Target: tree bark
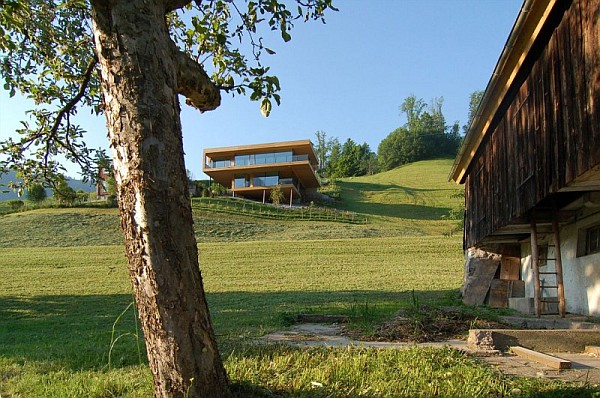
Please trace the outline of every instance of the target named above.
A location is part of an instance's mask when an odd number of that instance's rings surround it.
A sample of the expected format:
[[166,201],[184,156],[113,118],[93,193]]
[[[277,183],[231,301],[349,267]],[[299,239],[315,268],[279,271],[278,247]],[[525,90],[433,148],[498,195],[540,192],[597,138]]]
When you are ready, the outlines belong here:
[[179,108],[176,58],[165,21],[165,4],[159,0],[91,0],[95,42],[99,60],[109,138],[114,164],[121,223],[125,238],[126,255],[137,307],[145,336],[149,362],[154,377],[155,397],[230,397],[227,378],[216,344],[201,279],[184,163]]

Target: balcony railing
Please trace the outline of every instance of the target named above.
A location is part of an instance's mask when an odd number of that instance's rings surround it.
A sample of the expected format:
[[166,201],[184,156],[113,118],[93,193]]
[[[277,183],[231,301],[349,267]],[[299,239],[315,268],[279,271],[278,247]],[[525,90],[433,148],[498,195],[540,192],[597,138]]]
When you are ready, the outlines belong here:
[[304,155],[282,156],[281,155],[264,157],[256,158],[251,158],[241,163],[236,164],[231,161],[215,161],[209,163],[211,164],[206,164],[205,168],[209,169],[214,168],[230,168],[251,166],[258,165],[263,165],[296,162],[309,161],[309,156],[305,154]]

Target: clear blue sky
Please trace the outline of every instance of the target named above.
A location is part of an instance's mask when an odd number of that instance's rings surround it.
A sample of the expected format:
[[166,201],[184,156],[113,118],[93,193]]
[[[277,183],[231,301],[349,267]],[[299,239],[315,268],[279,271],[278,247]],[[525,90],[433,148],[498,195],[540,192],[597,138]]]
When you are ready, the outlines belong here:
[[[182,120],[187,167],[196,178],[202,178],[202,152],[204,148],[300,139],[314,139],[316,130],[325,131],[328,137],[338,137],[342,143],[349,137],[359,144],[366,142],[374,152],[383,138],[406,121],[398,108],[406,97],[412,94],[428,102],[435,97],[444,97],[443,109],[448,125],[458,120],[461,126],[466,122],[470,92],[485,89],[522,4],[522,0],[344,0],[335,3],[340,11],[327,14],[327,22],[298,23],[292,32],[292,40],[286,44],[280,40],[265,44],[277,53],[264,61],[279,78],[282,85],[282,105],[274,108],[270,117],[264,118],[260,113],[259,104],[246,97],[223,95],[222,104],[217,110],[201,114],[182,103]],[[18,128],[28,104],[25,99],[9,98],[7,92],[0,88],[0,140]],[[84,110],[80,123],[90,131],[88,142],[91,147],[107,147],[105,119],[92,117]],[[69,168],[71,176],[76,177],[76,168]]]

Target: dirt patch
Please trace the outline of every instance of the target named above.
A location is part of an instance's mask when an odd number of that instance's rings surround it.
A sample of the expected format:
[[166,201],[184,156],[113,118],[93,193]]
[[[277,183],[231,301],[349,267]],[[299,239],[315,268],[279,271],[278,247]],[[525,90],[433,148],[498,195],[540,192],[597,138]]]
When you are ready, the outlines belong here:
[[436,308],[425,305],[420,306],[400,311],[394,318],[376,327],[374,331],[368,334],[347,326],[343,328],[343,333],[356,340],[395,342],[412,342],[417,343],[446,341],[452,339],[466,340],[470,329],[499,329],[508,328],[508,325],[498,322],[480,319],[474,315],[468,314],[452,308]]

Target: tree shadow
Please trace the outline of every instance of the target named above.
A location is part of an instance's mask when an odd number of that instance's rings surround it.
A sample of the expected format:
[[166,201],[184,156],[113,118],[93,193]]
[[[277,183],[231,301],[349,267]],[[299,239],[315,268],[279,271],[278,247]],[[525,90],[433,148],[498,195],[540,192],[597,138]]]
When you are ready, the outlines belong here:
[[[35,361],[53,363],[57,366],[74,370],[98,369],[110,366],[116,368],[147,363],[142,331],[131,304],[133,300],[132,295],[122,294],[107,295],[12,296],[0,297],[0,356],[14,359],[17,363]],[[352,291],[312,291],[240,292],[207,293],[207,297],[217,339],[226,346],[228,341],[257,337],[267,332],[289,325],[290,314],[309,313],[380,316],[394,312],[400,303],[410,299],[410,292]],[[424,297],[441,297],[449,292],[421,292]]]
[[[352,199],[352,208],[349,208],[342,202],[339,207],[349,210],[359,210],[361,213],[366,214],[416,220],[440,220],[444,216],[448,214],[451,208],[443,206],[433,206],[429,204],[432,200],[431,195],[438,193],[442,193],[450,197],[452,189],[430,189],[414,188],[391,184],[377,184],[361,182],[350,182],[346,181],[340,183],[345,196]],[[378,195],[384,195],[387,193],[398,201],[403,198],[402,202],[398,203],[393,203],[377,202],[368,197],[370,193],[375,193]]]
[[[73,295],[39,296],[28,297],[16,296],[0,297],[0,356],[19,366],[28,363],[41,363],[39,373],[69,369],[73,371],[107,369],[111,337],[124,336],[113,348],[111,362],[113,369],[140,364],[137,341],[130,335],[135,333],[137,321],[131,308],[127,309],[133,296],[125,294],[80,296]],[[248,339],[238,339],[242,329],[251,330],[258,334],[273,328],[285,328],[287,313],[308,312],[363,315],[370,313],[392,313],[401,305],[411,301],[414,293],[420,302],[452,300],[457,290],[420,291],[387,291],[349,290],[332,292],[324,291],[235,292],[209,293],[207,296],[224,356],[234,353],[235,344],[248,344]],[[273,391],[253,381],[235,380],[231,386],[235,397],[323,397],[323,391],[308,388],[288,387]],[[540,398],[554,396],[589,396],[590,390],[582,387],[565,388],[560,390],[532,392],[532,396]],[[253,349],[236,355],[254,357],[256,361],[267,361],[270,350]],[[142,353],[142,363],[146,364],[144,343],[140,332],[139,342]],[[375,398],[386,396],[385,392],[369,395]],[[281,350],[299,350],[299,348],[286,347]],[[238,338],[237,343],[227,344],[234,338]],[[349,391],[345,396],[358,398]]]

